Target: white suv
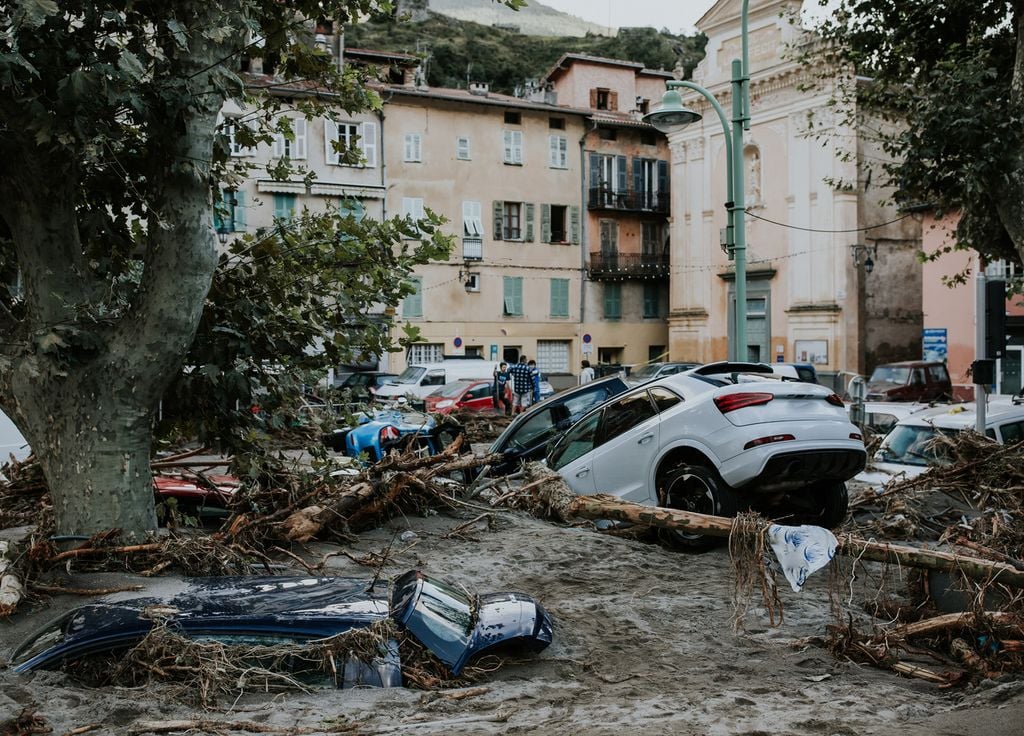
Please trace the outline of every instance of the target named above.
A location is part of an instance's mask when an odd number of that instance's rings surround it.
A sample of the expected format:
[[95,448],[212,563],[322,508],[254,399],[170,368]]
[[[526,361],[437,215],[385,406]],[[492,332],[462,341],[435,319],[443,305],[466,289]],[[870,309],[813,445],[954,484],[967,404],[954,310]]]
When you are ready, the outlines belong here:
[[[800,520],[832,528],[842,522],[848,509],[845,482],[864,468],[866,454],[860,432],[849,420],[842,401],[833,391],[818,385],[773,379],[771,365],[744,363],[715,363],[654,381],[611,399],[582,417],[551,449],[546,463],[560,474],[577,494],[609,493],[631,501],[732,517],[741,506],[776,511],[781,507]],[[709,547],[714,541],[699,535],[679,535],[676,540],[684,546],[697,549]]]

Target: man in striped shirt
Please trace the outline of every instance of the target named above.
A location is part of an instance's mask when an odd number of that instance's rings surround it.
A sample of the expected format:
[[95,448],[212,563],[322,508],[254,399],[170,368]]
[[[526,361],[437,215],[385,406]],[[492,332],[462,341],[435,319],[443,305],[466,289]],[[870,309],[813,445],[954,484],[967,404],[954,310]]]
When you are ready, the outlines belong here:
[[513,382],[513,414],[520,414],[533,403],[534,383],[534,375],[538,370],[529,366],[525,355],[521,355],[518,363],[511,365],[508,370]]

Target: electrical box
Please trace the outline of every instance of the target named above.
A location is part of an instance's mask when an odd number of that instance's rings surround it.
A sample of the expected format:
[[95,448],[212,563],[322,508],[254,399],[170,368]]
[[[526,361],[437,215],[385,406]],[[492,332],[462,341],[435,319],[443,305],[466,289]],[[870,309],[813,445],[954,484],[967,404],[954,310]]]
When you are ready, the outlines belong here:
[[985,358],[994,359],[1002,358],[1006,350],[1006,282],[1002,280],[988,280],[985,285]]
[[989,359],[981,359],[973,361],[971,368],[973,383],[977,385],[990,385],[995,383],[995,360]]

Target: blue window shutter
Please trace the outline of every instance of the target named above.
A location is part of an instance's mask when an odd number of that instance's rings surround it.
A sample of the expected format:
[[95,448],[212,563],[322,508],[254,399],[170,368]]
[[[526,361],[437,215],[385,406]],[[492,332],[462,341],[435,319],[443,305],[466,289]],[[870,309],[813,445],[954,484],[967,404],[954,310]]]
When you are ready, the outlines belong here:
[[415,276],[410,279],[410,283],[414,286],[415,290],[413,293],[406,296],[403,303],[403,317],[422,317],[423,313],[422,294],[422,277]]
[[274,218],[279,219],[290,220],[294,214],[296,197],[292,194],[274,194]]
[[670,186],[669,182],[670,182],[668,171],[668,162],[660,159],[657,163],[657,182],[658,192],[663,193],[668,193]]
[[590,181],[589,186],[594,189],[598,188],[602,185],[601,178],[600,156],[596,153],[590,153]]
[[493,201],[492,209],[493,213],[493,236],[494,240],[502,240],[503,228],[504,202],[500,201]]
[[525,213],[525,233],[523,239],[527,242],[532,242],[534,239],[534,204],[528,203],[524,205]]
[[635,157],[632,160],[632,175],[634,195],[639,199],[641,196],[643,187],[642,174],[643,174],[642,159]]
[[626,164],[627,160],[625,156],[616,156],[617,160],[617,186],[616,191],[621,193],[627,191],[627,169]]
[[604,290],[604,316],[608,319],[617,319],[621,317],[621,284],[617,283],[605,283]]

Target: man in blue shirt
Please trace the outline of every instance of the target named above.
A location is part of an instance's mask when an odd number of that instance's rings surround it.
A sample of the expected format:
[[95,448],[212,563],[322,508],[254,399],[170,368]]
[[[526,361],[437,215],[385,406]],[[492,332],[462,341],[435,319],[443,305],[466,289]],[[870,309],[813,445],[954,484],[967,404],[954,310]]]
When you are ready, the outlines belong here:
[[495,370],[493,376],[493,385],[492,389],[494,406],[498,411],[503,410],[506,415],[511,414],[511,403],[507,395],[507,385],[510,378],[508,370],[508,364],[503,360]]
[[541,385],[541,375],[537,367],[535,360],[528,360],[528,366],[532,369],[533,383],[533,394],[532,399],[533,403],[539,403],[540,399]]
[[534,376],[536,369],[529,366],[525,355],[521,355],[518,363],[510,366],[508,370],[513,382],[513,414],[520,414],[533,403],[534,383]]

